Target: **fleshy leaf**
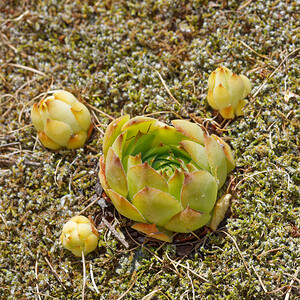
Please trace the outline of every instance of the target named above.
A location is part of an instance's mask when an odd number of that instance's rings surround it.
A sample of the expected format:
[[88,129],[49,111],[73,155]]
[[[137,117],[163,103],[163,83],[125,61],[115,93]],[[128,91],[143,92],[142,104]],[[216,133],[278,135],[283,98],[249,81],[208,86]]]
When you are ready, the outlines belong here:
[[105,174],[105,170],[104,155],[102,155],[99,160],[99,164],[100,168],[98,175],[98,176],[100,180],[101,185],[105,191],[106,192],[107,192],[109,188],[107,183]]
[[149,148],[152,148],[151,144],[152,145],[154,137],[152,134],[144,134],[140,132],[138,132],[136,136],[132,142],[131,141],[129,145],[127,142],[128,148],[127,146],[126,154],[129,154],[133,156],[137,155],[137,154],[146,152]]
[[172,123],[175,128],[180,132],[186,136],[200,143],[204,144],[204,140],[203,133],[202,129],[197,124],[184,120],[179,120],[173,120]]
[[187,140],[182,140],[181,143],[182,147],[188,152],[191,157],[197,164],[199,166],[204,169],[209,171],[210,169],[206,155],[206,152],[205,147],[193,141]]
[[59,100],[53,100],[51,101],[47,101],[47,107],[49,114],[49,119],[52,120],[60,121],[69,125],[72,131],[72,133],[77,132],[79,132],[81,129],[74,115],[71,110],[70,106],[64,102],[63,102]]
[[122,131],[127,131],[127,139],[129,139],[134,136],[139,132],[144,133],[148,133],[152,131],[153,127],[155,127],[157,123],[157,120],[155,119],[141,116],[137,116],[127,121],[122,127]]
[[213,138],[205,135],[205,147],[208,159],[209,164],[211,168],[211,172],[216,179],[218,183],[218,190],[222,187],[225,182],[228,171],[227,170],[227,164],[225,155],[220,144]]
[[229,106],[230,105],[231,97],[227,89],[221,84],[220,84],[214,88],[213,93],[213,98],[215,103],[219,110],[221,110]]
[[214,88],[215,84],[216,72],[218,70],[214,70],[216,71],[213,71],[210,75],[208,79],[208,86],[209,90],[212,90]]
[[32,107],[31,112],[31,119],[33,123],[34,126],[38,132],[43,131],[44,127],[44,125],[43,121],[39,112],[38,105],[36,102]]
[[112,121],[108,126],[105,132],[103,140],[103,153],[105,157],[109,148],[110,148],[115,140],[121,132],[121,130],[124,124],[130,119],[129,115],[126,115]]
[[128,189],[126,175],[120,159],[115,153],[111,146],[108,150],[106,159],[105,174],[107,183],[109,187],[121,195],[125,197],[126,197],[128,193]]
[[123,155],[123,150],[127,134],[126,131],[125,133],[121,133],[115,140],[111,147],[119,158],[122,159]]
[[132,168],[128,169],[127,175],[129,192],[129,196],[132,197],[146,186],[159,189],[160,190],[166,192],[168,192],[168,185],[165,179],[155,170],[151,167],[149,166],[147,162],[145,162],[145,163],[131,167]]
[[181,190],[183,183],[184,178],[184,174],[176,169],[173,176],[168,182],[169,190],[169,194],[170,194],[175,198],[176,198],[178,202],[181,202],[181,198],[180,200],[181,194]]
[[133,198],[132,203],[141,213],[145,217],[148,222],[153,223],[160,226],[164,226],[164,224],[168,222],[170,218],[171,218],[182,210],[181,204],[173,197],[169,194],[161,191],[161,190],[156,189],[146,186],[143,190],[139,191]]
[[71,93],[64,90],[58,90],[54,92],[53,95],[55,99],[60,99],[58,100],[62,101],[71,106],[78,101],[75,96]]
[[162,228],[157,228],[155,224],[141,223],[137,223],[132,226],[132,228],[138,231],[142,232],[148,236],[159,240],[171,243],[172,241],[172,232],[170,232]]
[[179,143],[182,139],[186,138],[186,136],[175,129],[174,127],[165,125],[160,127],[159,127],[151,133],[154,135],[154,138],[152,146],[154,146],[158,145],[162,143],[165,145],[179,145]]
[[82,129],[86,131],[88,130],[91,124],[91,116],[89,111],[85,105],[78,101],[76,101],[71,108],[71,110],[74,116]]
[[189,205],[193,209],[198,211],[205,212],[209,213],[213,208],[216,200],[217,194],[217,184],[214,177],[208,172],[203,170],[201,170],[191,173],[186,173],[185,176],[183,185],[181,193],[181,202],[184,209]]
[[150,159],[148,158],[159,156],[165,154],[169,154],[170,150],[170,147],[161,143],[161,144],[158,145],[152,148],[151,148],[147,151],[143,153],[142,152],[142,157],[144,161]]
[[225,155],[227,164],[227,169],[228,173],[232,171],[235,167],[235,161],[233,156],[232,151],[229,145],[221,138],[213,134],[210,136],[213,137],[222,147],[222,149]]
[[87,139],[87,132],[82,130],[77,133],[71,136],[71,137],[67,145],[67,148],[70,149],[76,149],[84,146],[85,142]]
[[208,223],[211,217],[211,214],[201,212],[191,209],[188,205],[185,209],[173,217],[164,227],[169,230],[171,231],[185,233],[192,231],[193,231],[200,228]]
[[210,224],[210,228],[215,231],[224,218],[226,212],[229,207],[230,203],[231,194],[225,194],[218,200],[214,208],[213,213],[212,219]]
[[199,170],[199,168],[197,168],[191,161],[190,163],[186,165],[187,170],[188,168],[189,173],[195,172]]
[[128,170],[129,169],[134,166],[142,164],[141,153],[135,156],[129,156],[127,166]]
[[243,81],[240,76],[236,75],[238,74],[233,73],[231,77],[230,77],[228,81],[228,85],[229,91],[231,95],[231,104],[234,110],[235,110],[237,106],[240,99],[242,99],[243,94],[244,90],[244,85]]
[[209,90],[207,95],[207,99],[209,104],[213,109],[217,110],[218,108],[214,100],[213,95],[213,90]]
[[228,88],[228,80],[232,74],[232,71],[229,69],[225,67],[221,66],[216,69],[216,73],[214,85],[216,87],[221,84],[223,87]]
[[233,107],[230,104],[229,106],[223,109],[222,109],[219,111],[221,115],[224,119],[233,119],[234,117],[235,116]]
[[246,105],[248,102],[248,101],[244,99],[240,101],[239,102],[239,103],[236,110],[236,115],[239,116],[243,116],[244,114],[244,110],[243,110]]
[[113,190],[109,189],[111,190],[108,190],[110,198],[115,207],[120,214],[132,220],[139,222],[147,222],[140,212],[125,198]]
[[45,147],[49,149],[56,150],[60,149],[62,146],[56,143],[52,140],[42,131],[38,133],[38,137],[41,142],[44,146]]
[[56,143],[62,146],[67,146],[68,142],[71,137],[72,131],[69,125],[61,121],[51,120],[48,119],[45,126],[44,131],[47,136]]
[[251,92],[251,88],[252,89],[250,80],[244,75],[239,75],[242,80],[243,80],[244,86],[244,90],[242,98],[244,98]]

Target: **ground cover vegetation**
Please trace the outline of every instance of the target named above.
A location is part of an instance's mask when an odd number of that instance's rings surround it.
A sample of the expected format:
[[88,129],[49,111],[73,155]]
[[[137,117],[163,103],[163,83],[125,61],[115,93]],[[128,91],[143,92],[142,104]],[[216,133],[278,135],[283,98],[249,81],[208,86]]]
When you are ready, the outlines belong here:
[[[0,267],[0,299],[143,299],[241,299],[296,299],[300,297],[299,283],[300,259],[300,187],[300,137],[300,107],[299,60],[300,54],[299,1],[203,1],[143,0],[69,1],[47,0],[23,1],[9,0],[0,2]],[[220,193],[228,191],[232,194],[231,206],[218,230],[214,232],[199,230],[194,234],[176,235],[172,243],[156,242],[131,229],[132,222],[118,214],[105,199],[98,177],[103,134],[110,121],[124,114],[152,116],[171,125],[171,120],[181,118],[197,122],[211,134],[218,134],[233,148],[237,166],[230,174]],[[62,89],[72,93],[89,108],[93,119],[94,129],[85,147],[75,150],[51,151],[43,148],[30,121],[30,107],[48,91]],[[246,115],[230,120],[224,120],[206,102],[208,75],[220,65],[247,76],[253,87],[244,111]],[[98,249],[86,256],[84,261],[63,248],[59,239],[63,224],[78,213],[92,217],[98,227],[100,237]]]

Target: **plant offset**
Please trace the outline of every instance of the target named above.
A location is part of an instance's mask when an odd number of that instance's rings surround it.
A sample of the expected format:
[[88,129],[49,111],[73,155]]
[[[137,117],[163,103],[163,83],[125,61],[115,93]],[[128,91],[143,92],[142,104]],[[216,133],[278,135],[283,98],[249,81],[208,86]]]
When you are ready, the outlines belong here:
[[100,159],[100,168],[99,177],[102,186],[118,211],[123,215],[137,222],[133,227],[151,237],[168,242],[172,242],[172,232],[188,233],[197,229],[208,223],[217,198],[217,192],[223,185],[229,172],[234,168],[234,160],[229,145],[215,135],[209,136],[204,133],[198,125],[184,120],[172,120],[173,128],[153,118],[137,117],[130,119],[128,115],[113,121],[108,127],[104,136],[103,147],[103,155]]
[[[0,299],[81,299],[84,290],[85,299],[142,299],[146,296],[163,300],[176,299],[299,299],[300,215],[300,203],[299,134],[300,130],[299,1],[226,1],[202,1],[147,0],[135,1],[38,1],[0,1],[0,254]],[[146,115],[171,126],[174,119],[190,120],[201,125],[203,132],[220,137],[229,144],[234,154],[236,167],[229,173],[217,196],[231,193],[231,205],[224,219],[215,232],[205,234],[205,226],[191,233],[175,234],[172,244],[156,241],[131,228],[134,222],[118,213],[114,206],[105,201],[98,175],[104,133],[108,125],[116,119],[128,114],[132,117]],[[87,106],[93,119],[94,130],[84,146],[76,149],[47,150],[37,138],[37,131],[31,124],[31,105],[52,95],[44,92],[63,90],[70,92]],[[250,101],[243,109],[244,115],[230,119],[223,119],[218,111],[210,106],[207,100],[209,75],[220,65],[239,75],[244,74],[252,84],[252,92],[244,99]],[[85,269],[81,259],[63,248],[60,239],[63,225],[77,214],[93,217],[99,232],[99,243],[97,249],[85,256]],[[222,202],[214,205],[225,208],[229,196],[225,196]]]
[[243,99],[251,92],[251,84],[248,78],[244,75],[238,75],[233,73],[232,71],[225,67],[219,67],[214,71],[212,72],[208,79],[208,91],[207,100],[211,107],[219,111],[223,118],[228,119],[232,119],[236,116],[240,116],[244,115],[243,109],[248,102],[248,101]]
[[62,233],[60,237],[61,242],[64,247],[72,252],[76,256],[80,257],[89,253],[93,251],[97,248],[99,235],[95,226],[89,219],[83,216],[75,216],[68,221],[63,227]]
[[87,139],[90,135],[93,127],[91,121],[91,117],[87,108],[70,93],[64,90],[54,91],[53,95],[41,100],[37,103],[34,104],[31,110],[31,118],[35,128],[38,132],[39,139],[45,147],[53,150],[57,150],[63,147],[70,149],[74,149],[83,147]]

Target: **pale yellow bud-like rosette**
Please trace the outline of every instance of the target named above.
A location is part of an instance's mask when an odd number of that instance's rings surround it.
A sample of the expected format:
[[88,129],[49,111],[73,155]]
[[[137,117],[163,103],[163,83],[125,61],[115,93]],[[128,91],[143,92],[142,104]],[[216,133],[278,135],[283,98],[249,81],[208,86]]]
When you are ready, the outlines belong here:
[[41,100],[33,105],[31,111],[31,118],[34,126],[38,132],[38,138],[45,147],[53,150],[57,150],[64,147],[70,149],[82,148],[91,133],[92,129],[91,115],[85,105],[80,102],[69,92],[62,90],[58,90],[53,93],[53,95]]
[[242,75],[238,75],[234,73],[226,67],[219,67],[214,71],[213,71],[209,77],[208,82],[208,92],[207,99],[210,106],[216,110],[218,110],[222,117],[226,119],[231,119],[237,116],[245,115],[243,109],[248,102],[248,101],[244,99],[251,91],[251,84],[249,80],[246,76]]
[[96,228],[89,219],[83,216],[75,216],[68,221],[64,226],[60,239],[62,244],[66,249],[71,251],[74,255],[79,257],[82,256],[82,251],[84,255],[85,255],[93,251],[97,248],[98,243],[99,235]]

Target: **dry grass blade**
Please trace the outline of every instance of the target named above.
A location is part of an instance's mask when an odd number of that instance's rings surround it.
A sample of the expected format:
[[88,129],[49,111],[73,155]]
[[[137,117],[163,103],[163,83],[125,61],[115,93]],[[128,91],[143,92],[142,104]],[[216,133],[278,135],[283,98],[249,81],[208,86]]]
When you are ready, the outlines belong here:
[[251,279],[252,276],[250,271],[249,268],[248,268],[243,256],[238,246],[236,241],[230,234],[225,231],[220,231],[226,234],[233,242],[239,254],[240,255],[244,265]]
[[153,296],[160,290],[155,290],[151,292],[143,297],[142,300],[149,300],[153,298]]
[[[191,273],[199,278],[203,281],[205,282],[209,282],[207,278],[204,277],[204,276],[197,273],[192,270],[188,267],[178,262],[176,262],[171,259],[170,259],[168,255],[165,256],[170,260],[171,264],[172,262],[176,264],[176,266],[179,266],[183,268],[188,270]],[[217,287],[212,284],[213,286],[217,288]]]
[[260,57],[265,58],[263,59],[267,59],[269,58],[265,56],[260,54],[253,49],[244,42],[240,40],[238,40],[238,41],[254,53]]
[[197,122],[187,111],[183,106],[172,94],[168,88],[164,80],[161,75],[156,69],[151,67],[151,69],[153,69],[158,75],[161,81],[167,92],[171,98],[175,103],[179,105],[189,118],[191,118],[196,124]]
[[[124,298],[132,288],[134,285],[138,277],[138,274],[136,274],[135,270],[134,273],[132,277],[134,277],[134,278],[130,286],[129,287],[117,300],[120,300]],[[142,271],[141,276],[143,273]]]
[[239,7],[238,7],[237,11],[239,11],[243,9],[250,4],[253,0],[249,0],[243,4]]
[[83,251],[82,252],[82,257],[83,273],[83,279],[82,294],[82,300],[86,299],[85,298],[85,293],[86,277],[86,270],[85,259]]
[[92,283],[93,286],[97,294],[99,294],[99,291],[95,283],[93,272],[92,265],[92,263],[90,263],[90,275]]
[[42,300],[40,296],[39,288],[38,283],[38,264],[36,259],[35,268],[35,276],[37,281],[36,285],[37,293],[39,299]]
[[271,74],[261,85],[253,95],[252,97],[255,98],[256,96],[261,90],[264,86],[269,80],[269,79],[273,77],[273,76],[279,69],[286,60],[291,56],[300,50],[300,48],[297,48],[285,57],[278,66]]
[[44,257],[45,260],[49,266],[52,272],[55,276],[59,283],[60,283],[64,290],[67,290],[62,281],[60,277],[55,270],[47,258],[48,257]]
[[90,207],[94,205],[94,204],[101,198],[96,196],[96,197],[93,201],[94,196],[95,197],[95,195],[93,196],[88,200],[93,200],[92,202],[82,210],[75,215],[80,215]]
[[30,13],[28,10],[26,11],[19,16],[13,19],[8,19],[4,20],[2,24],[1,23],[1,28],[3,28],[3,26],[9,22],[15,22],[19,21],[25,16]]
[[111,120],[114,120],[114,118],[108,114],[101,110],[93,106],[85,101],[84,100],[84,104],[93,110],[102,114],[107,117]]
[[254,267],[252,266],[253,271],[254,271],[257,276],[260,283],[265,293],[269,293],[268,292],[261,278]]
[[260,258],[260,257],[265,255],[271,252],[273,252],[281,250],[286,248],[288,247],[281,247],[279,248],[271,249],[267,251],[263,252],[256,257],[259,258]]
[[13,63],[9,63],[9,65],[14,67],[23,69],[36,73],[45,77],[46,77],[48,76],[44,73],[40,71],[33,68],[17,64]]
[[298,274],[300,270],[300,266],[299,265],[294,275],[292,280],[291,280],[289,288],[288,286],[288,290],[287,292],[284,300],[289,300],[290,295],[292,287],[294,283],[297,278]]
[[104,218],[102,218],[102,221],[113,234],[128,250],[129,246],[129,245],[123,236],[122,237],[120,233],[118,233],[118,231]]

